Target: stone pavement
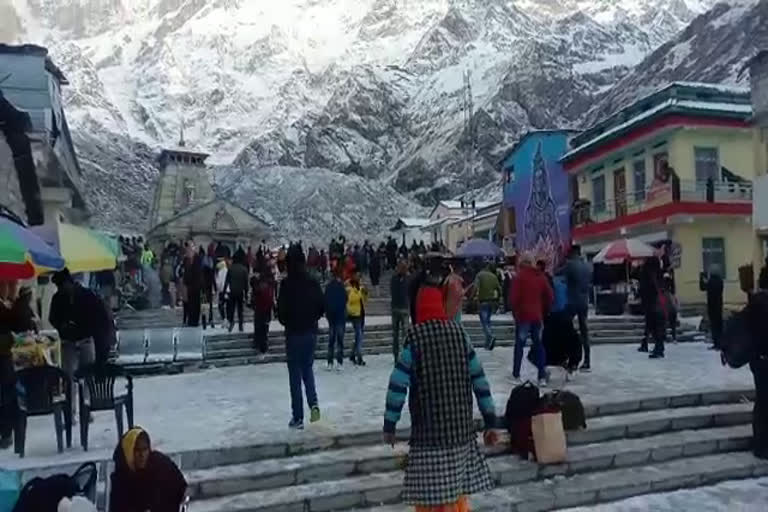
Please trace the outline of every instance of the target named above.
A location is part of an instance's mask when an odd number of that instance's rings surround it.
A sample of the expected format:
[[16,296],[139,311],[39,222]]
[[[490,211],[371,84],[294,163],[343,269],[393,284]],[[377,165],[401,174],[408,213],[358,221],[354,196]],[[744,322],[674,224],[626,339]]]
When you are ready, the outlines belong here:
[[[317,386],[324,420],[302,432],[288,432],[289,400],[287,371],[283,363],[210,370],[198,373],[142,378],[135,381],[136,423],[149,430],[156,448],[166,451],[178,451],[238,446],[285,441],[310,441],[319,437],[366,432],[378,432],[381,427],[387,381],[392,365],[391,355],[371,356],[366,368],[345,368],[344,373],[327,373],[316,364]],[[747,369],[733,370],[721,366],[718,355],[708,350],[703,343],[669,345],[666,360],[650,360],[630,345],[606,345],[593,348],[593,373],[579,375],[567,387],[580,396],[587,406],[621,401],[638,402],[643,398],[709,391],[749,389],[753,387],[751,374]],[[90,451],[85,453],[79,448],[78,435],[75,428],[73,447],[61,455],[56,453],[53,420],[49,417],[30,418],[27,441],[27,457],[21,461],[9,450],[0,453],[0,467],[32,467],[111,457],[117,438],[113,414],[96,413],[90,432]],[[478,351],[490,380],[498,411],[503,412],[510,388],[512,349],[500,348],[492,352]],[[535,369],[524,362],[524,377],[535,378]],[[401,426],[408,426],[407,412]]]
[[725,511],[742,512],[764,512],[768,507],[768,477],[739,481],[731,481],[707,487],[641,496],[602,505],[567,509],[561,512],[688,512],[721,512]]

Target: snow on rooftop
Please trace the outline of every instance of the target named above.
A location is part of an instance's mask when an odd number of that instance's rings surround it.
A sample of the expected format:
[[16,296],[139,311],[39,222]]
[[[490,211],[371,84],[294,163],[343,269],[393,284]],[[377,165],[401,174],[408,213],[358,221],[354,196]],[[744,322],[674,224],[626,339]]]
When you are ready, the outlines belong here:
[[430,223],[430,219],[426,218],[398,218],[398,224],[402,224],[405,228],[419,227],[423,227]]
[[[639,114],[620,124],[589,140],[565,154],[562,158],[567,159],[589,147],[609,138],[619,132],[670,107],[676,106],[689,109],[748,114],[752,113],[752,108],[750,104],[745,104],[684,100],[671,98],[656,106]],[[693,83],[686,83],[687,86]],[[730,88],[733,89],[742,89],[740,88]]]
[[678,86],[709,89],[716,92],[739,95],[742,94],[747,95],[750,93],[750,89],[746,87],[734,86],[723,84],[717,84],[701,82],[683,81],[675,81],[659,90],[663,90],[673,86]]

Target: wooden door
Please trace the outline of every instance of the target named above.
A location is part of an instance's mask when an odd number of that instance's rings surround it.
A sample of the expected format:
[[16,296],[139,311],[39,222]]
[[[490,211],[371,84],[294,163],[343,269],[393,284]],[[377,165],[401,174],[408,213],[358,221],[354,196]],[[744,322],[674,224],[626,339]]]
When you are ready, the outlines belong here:
[[614,171],[614,196],[616,208],[616,218],[627,215],[627,197],[626,178],[625,169],[623,168]]

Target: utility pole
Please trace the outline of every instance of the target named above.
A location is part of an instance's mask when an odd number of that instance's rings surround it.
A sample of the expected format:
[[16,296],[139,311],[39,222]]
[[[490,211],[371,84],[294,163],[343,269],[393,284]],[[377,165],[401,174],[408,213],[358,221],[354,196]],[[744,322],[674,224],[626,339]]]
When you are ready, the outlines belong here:
[[471,70],[467,69],[464,73],[463,106],[464,118],[464,129],[467,139],[464,167],[465,177],[465,191],[464,200],[465,208],[471,208],[472,220],[470,238],[474,231],[474,201],[470,201],[471,181],[476,145],[476,130],[474,116],[474,101],[471,82],[472,78]]

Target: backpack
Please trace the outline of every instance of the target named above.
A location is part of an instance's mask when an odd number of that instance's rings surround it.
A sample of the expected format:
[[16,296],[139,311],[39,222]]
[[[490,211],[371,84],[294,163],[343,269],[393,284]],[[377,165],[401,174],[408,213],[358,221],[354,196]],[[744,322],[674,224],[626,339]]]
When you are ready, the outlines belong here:
[[526,461],[530,453],[535,453],[531,423],[532,416],[539,404],[540,398],[539,388],[529,381],[514,388],[511,392],[506,406],[505,419],[510,436],[510,448],[512,453],[518,455]]
[[85,495],[93,498],[95,494],[95,489],[97,473],[96,465],[91,462],[80,466],[72,476],[65,474],[57,474],[46,478],[36,477],[26,483],[19,493],[19,497],[12,512],[57,512],[59,503],[64,498],[71,498],[77,495]]
[[749,319],[750,315],[749,306],[733,314],[726,320],[720,343],[723,359],[732,368],[740,368],[754,359],[755,353],[755,342],[751,331]]
[[541,402],[552,404],[562,412],[562,417],[563,427],[565,431],[572,431],[586,428],[586,417],[584,408],[580,399],[576,394],[569,391],[555,391],[542,396]]

